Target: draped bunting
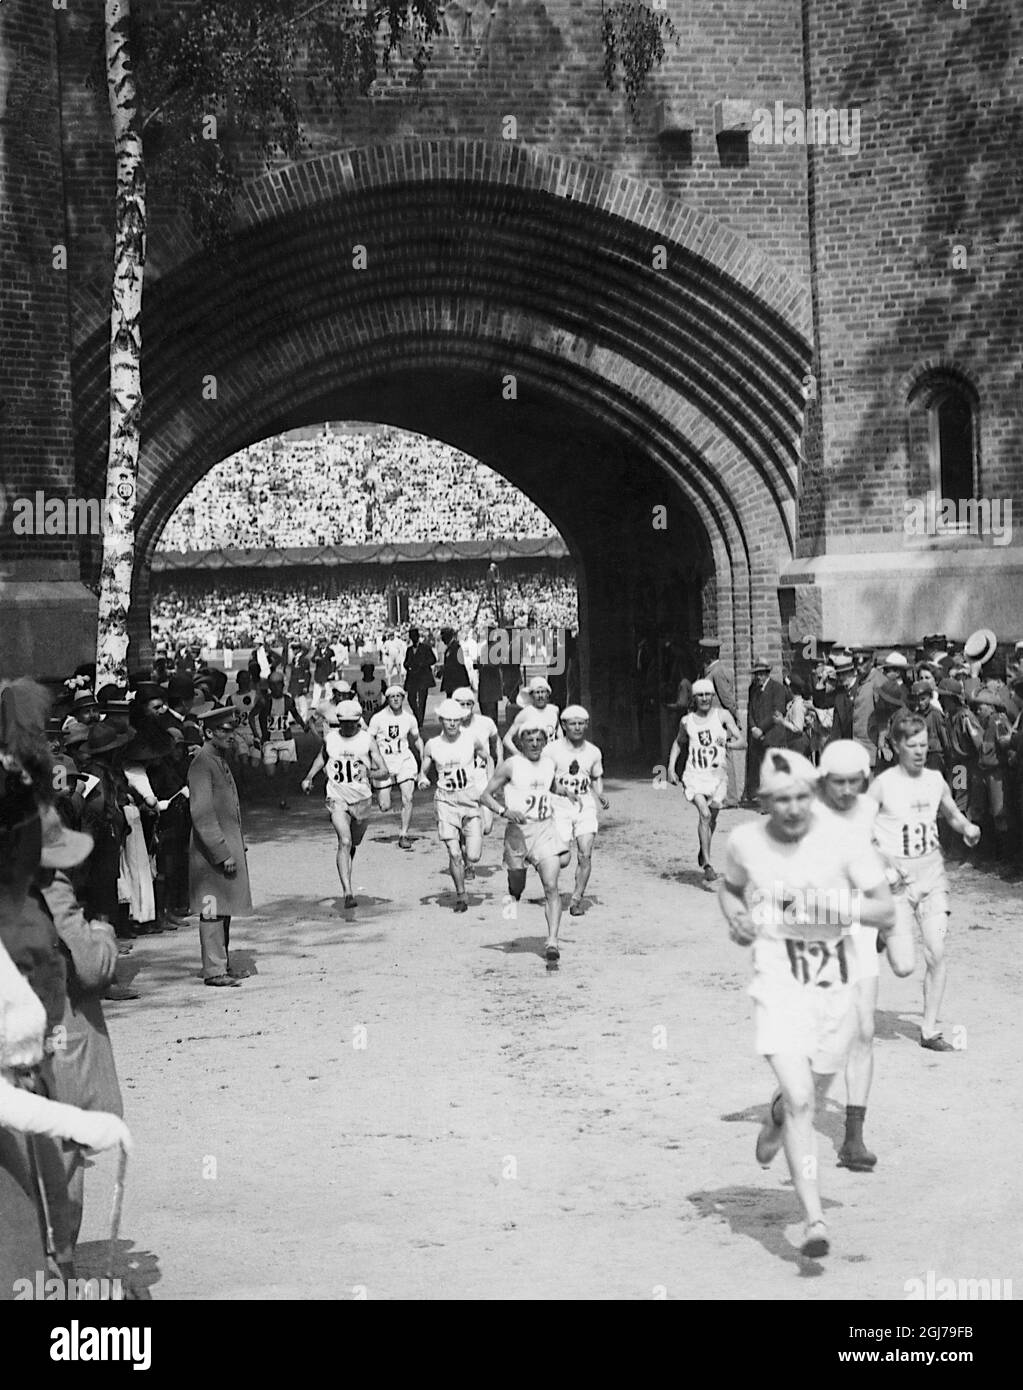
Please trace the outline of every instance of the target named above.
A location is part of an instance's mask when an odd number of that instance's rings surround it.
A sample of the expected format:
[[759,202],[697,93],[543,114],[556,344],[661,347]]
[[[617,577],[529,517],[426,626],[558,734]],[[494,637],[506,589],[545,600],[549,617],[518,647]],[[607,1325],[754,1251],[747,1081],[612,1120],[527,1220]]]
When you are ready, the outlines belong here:
[[520,540],[510,539],[437,542],[403,542],[366,545],[217,550],[193,552],[157,551],[152,559],[153,572],[215,570],[237,568],[283,568],[291,566],[330,566],[365,563],[387,565],[406,562],[500,561],[514,559],[565,558],[570,552],[559,536]]

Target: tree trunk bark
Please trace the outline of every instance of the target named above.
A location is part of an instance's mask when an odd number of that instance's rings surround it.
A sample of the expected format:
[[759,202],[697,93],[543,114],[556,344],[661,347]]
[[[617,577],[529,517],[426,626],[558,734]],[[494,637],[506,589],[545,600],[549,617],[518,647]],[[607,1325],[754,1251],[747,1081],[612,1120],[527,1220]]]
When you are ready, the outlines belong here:
[[129,45],[130,0],[104,0],[107,84],[116,159],[116,200],[114,257],[111,304],[109,439],[97,640],[97,689],[109,682],[127,685],[128,620],[134,557],[136,500],[142,404],[141,363],[141,309],[147,233],[146,188],[139,108]]

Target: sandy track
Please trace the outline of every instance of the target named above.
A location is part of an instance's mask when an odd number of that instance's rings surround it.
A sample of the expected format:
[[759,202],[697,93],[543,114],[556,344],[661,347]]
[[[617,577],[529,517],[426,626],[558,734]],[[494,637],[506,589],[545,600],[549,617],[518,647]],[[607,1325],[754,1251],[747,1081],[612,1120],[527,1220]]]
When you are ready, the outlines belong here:
[[[677,791],[610,779],[613,807],[598,841],[592,886],[597,902],[582,919],[565,919],[562,969],[549,975],[542,962],[543,916],[535,875],[515,916],[505,902],[498,829],[488,841],[468,915],[456,917],[426,798],[418,793],[413,853],[397,850],[395,817],[375,818],[355,873],[361,907],[347,915],[336,908],[332,834],[319,801],[249,816],[250,864],[258,916],[233,927],[238,958],[259,972],[235,992],[201,986],[196,928],[138,942],[131,960],[143,1000],[108,1007],[130,1122],[137,1138],[122,1228],[122,1257],[156,1298],[901,1298],[911,1278],[1014,1278],[1023,1290],[1018,1167],[1021,1075],[1016,1019],[1020,994],[1019,891],[975,874],[954,879],[952,970],[944,1025],[965,1027],[965,1050],[942,1058],[916,1046],[921,980],[882,976],[875,1083],[865,1136],[881,1160],[871,1176],[835,1168],[845,1090],[839,1082],[823,1122],[823,1190],[835,1241],[828,1261],[808,1265],[796,1256],[797,1206],[781,1160],[764,1174],[751,1153],[771,1079],[751,1051],[746,954],[728,942],[713,899],[695,874],[695,816]],[[108,1203],[110,1161],[91,1174],[81,1267],[95,1270]],[[722,832],[747,813],[725,813]]]

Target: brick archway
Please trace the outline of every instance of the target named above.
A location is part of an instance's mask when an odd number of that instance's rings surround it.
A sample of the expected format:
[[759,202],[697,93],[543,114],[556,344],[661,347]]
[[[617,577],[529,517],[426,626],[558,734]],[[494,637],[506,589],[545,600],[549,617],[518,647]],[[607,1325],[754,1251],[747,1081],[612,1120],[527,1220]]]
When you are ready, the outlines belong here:
[[[264,177],[247,188],[229,253],[215,264],[184,236],[164,251],[147,288],[144,330],[145,431],[139,493],[139,561],[132,629],[144,635],[148,563],[163,524],[197,479],[220,459],[273,432],[322,418],[380,419],[444,438],[506,474],[549,514],[573,546],[592,608],[614,600],[615,579],[636,566],[636,549],[664,543],[642,533],[643,510],[663,500],[678,518],[672,546],[704,554],[713,573],[717,627],[740,682],[747,674],[752,636],[780,653],[777,574],[792,555],[803,377],[809,362],[809,308],[805,291],[728,228],[639,182],[534,148],[456,140],[406,142],[323,156]],[[90,494],[102,490],[106,420],[106,318],[101,295],[90,290],[76,299],[76,453],[80,488]],[[630,617],[624,607],[601,637],[620,665]],[[610,670],[599,680],[590,661],[594,701],[613,686]],[[505,402],[501,386],[514,375],[518,399]],[[354,247],[365,247],[365,269],[353,266]],[[210,377],[216,377],[216,400],[203,399]],[[624,505],[628,539],[613,519]]]

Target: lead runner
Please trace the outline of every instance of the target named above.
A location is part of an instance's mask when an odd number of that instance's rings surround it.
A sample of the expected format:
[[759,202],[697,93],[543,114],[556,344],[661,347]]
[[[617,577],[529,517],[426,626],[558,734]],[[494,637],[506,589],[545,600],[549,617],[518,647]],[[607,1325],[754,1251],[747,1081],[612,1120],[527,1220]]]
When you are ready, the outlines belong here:
[[316,776],[323,769],[326,776],[326,807],[337,836],[336,864],[346,908],[354,908],[358,904],[352,890],[352,874],[355,854],[364,837],[372,804],[371,780],[384,785],[391,779],[386,764],[372,736],[361,727],[362,710],[357,700],[348,700],[336,706],[322,705],[321,710],[326,726],[321,747],[301,785],[304,792],[308,793]]
[[753,946],[754,979],[749,992],[754,1001],[755,1049],[773,1069],[779,1085],[756,1145],[757,1160],[766,1166],[782,1146],[806,1223],[800,1252],[810,1259],[828,1255],[830,1243],[819,1194],[814,1116],[835,1072],[841,1068],[856,1024],[847,932],[853,921],[888,932],[895,924],[894,906],[882,860],[855,837],[836,837],[833,827],[814,818],[814,787],[819,773],[807,759],[791,751],[771,750],[763,762],[759,791],[768,817],[738,826],[727,841],[724,877],[719,887],[719,900],[733,942]]

